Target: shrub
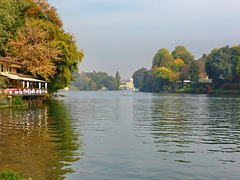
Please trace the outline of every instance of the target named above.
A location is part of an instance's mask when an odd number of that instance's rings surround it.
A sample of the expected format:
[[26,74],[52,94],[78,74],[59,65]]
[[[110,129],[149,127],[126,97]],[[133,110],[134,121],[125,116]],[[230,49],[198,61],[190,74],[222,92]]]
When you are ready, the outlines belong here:
[[14,96],[12,100],[12,105],[15,106],[20,106],[26,104],[27,104],[27,102],[21,98],[23,97],[21,96]]

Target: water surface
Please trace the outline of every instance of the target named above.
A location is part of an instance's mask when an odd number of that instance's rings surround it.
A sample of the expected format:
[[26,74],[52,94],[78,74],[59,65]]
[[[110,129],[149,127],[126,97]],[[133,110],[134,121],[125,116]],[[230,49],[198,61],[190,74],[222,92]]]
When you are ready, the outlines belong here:
[[19,109],[0,109],[0,169],[9,168],[23,172],[34,179],[225,179],[239,179],[240,159],[240,98],[233,96],[193,95],[181,94],[158,94],[134,92],[126,92],[126,96],[122,96],[122,92],[63,92],[67,97],[59,98],[41,106]]

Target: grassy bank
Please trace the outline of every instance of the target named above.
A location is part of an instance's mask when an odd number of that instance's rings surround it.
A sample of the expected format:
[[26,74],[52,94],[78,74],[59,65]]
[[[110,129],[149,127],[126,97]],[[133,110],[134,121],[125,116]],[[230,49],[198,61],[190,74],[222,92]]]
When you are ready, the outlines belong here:
[[174,92],[179,93],[186,93],[201,94],[206,94],[207,92],[207,88],[182,88],[184,89],[179,89]]
[[227,94],[240,95],[240,90],[229,90],[217,89],[216,90],[212,90],[211,89],[210,94]]
[[193,88],[181,88],[183,89],[179,89],[174,92],[181,93],[193,93],[194,92]]
[[207,89],[203,88],[202,89],[188,88],[182,88],[184,89],[179,89],[174,92],[179,93],[186,93],[201,94],[219,94],[234,95],[240,95],[240,90],[226,90],[220,89],[210,90],[209,93],[207,93]]

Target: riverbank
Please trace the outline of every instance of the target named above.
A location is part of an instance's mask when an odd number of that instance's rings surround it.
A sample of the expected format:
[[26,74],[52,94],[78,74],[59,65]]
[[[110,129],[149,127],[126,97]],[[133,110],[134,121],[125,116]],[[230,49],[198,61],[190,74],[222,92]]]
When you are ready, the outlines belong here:
[[227,90],[221,89],[209,90],[206,88],[196,88],[198,89],[192,88],[182,88],[184,89],[179,89],[174,92],[177,93],[184,93],[199,94],[216,94],[231,95],[240,95],[240,90]]

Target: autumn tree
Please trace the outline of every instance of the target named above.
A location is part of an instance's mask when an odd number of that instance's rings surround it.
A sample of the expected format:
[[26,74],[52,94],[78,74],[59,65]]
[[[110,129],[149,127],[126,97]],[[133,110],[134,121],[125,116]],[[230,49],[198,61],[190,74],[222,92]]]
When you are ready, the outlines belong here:
[[[54,92],[69,85],[74,78],[73,73],[78,71],[78,64],[83,59],[84,55],[83,51],[78,49],[75,38],[72,34],[66,33],[62,28],[62,22],[55,8],[48,3],[47,0],[0,0],[0,56],[13,56],[15,59],[24,63],[24,67],[25,72],[36,77],[44,79],[50,82],[49,85],[49,91]],[[8,53],[7,50],[6,43],[8,46]]]
[[173,61],[172,69],[174,72],[178,72],[182,69],[181,68],[184,64],[184,62],[180,59],[176,59]]
[[38,78],[42,78],[48,82],[52,76],[53,77],[56,72],[56,67],[53,60],[57,61],[59,60],[59,56],[61,53],[53,44],[52,42],[48,40],[49,34],[38,26],[35,22],[32,22],[28,20],[23,27],[19,30],[14,38],[8,43],[9,51],[8,55],[19,62],[23,63],[24,71],[26,73],[30,72],[33,75]]
[[174,73],[169,69],[165,67],[161,67],[159,68],[153,73],[154,81],[154,86],[156,91],[167,90],[167,89],[173,80],[172,78]]
[[62,21],[57,13],[57,9],[53,6],[50,5],[47,1],[48,0],[27,0],[30,4],[30,6],[26,13],[27,16],[33,18],[40,19],[44,19],[42,20],[48,21],[56,25],[60,28],[63,26]]
[[189,65],[183,65],[181,68],[179,75],[179,80],[183,82],[184,80],[188,80],[189,78],[189,72],[188,74],[189,69]]
[[9,82],[8,78],[4,77],[1,76],[0,79],[0,90],[3,89],[7,88],[8,86],[9,88]]

